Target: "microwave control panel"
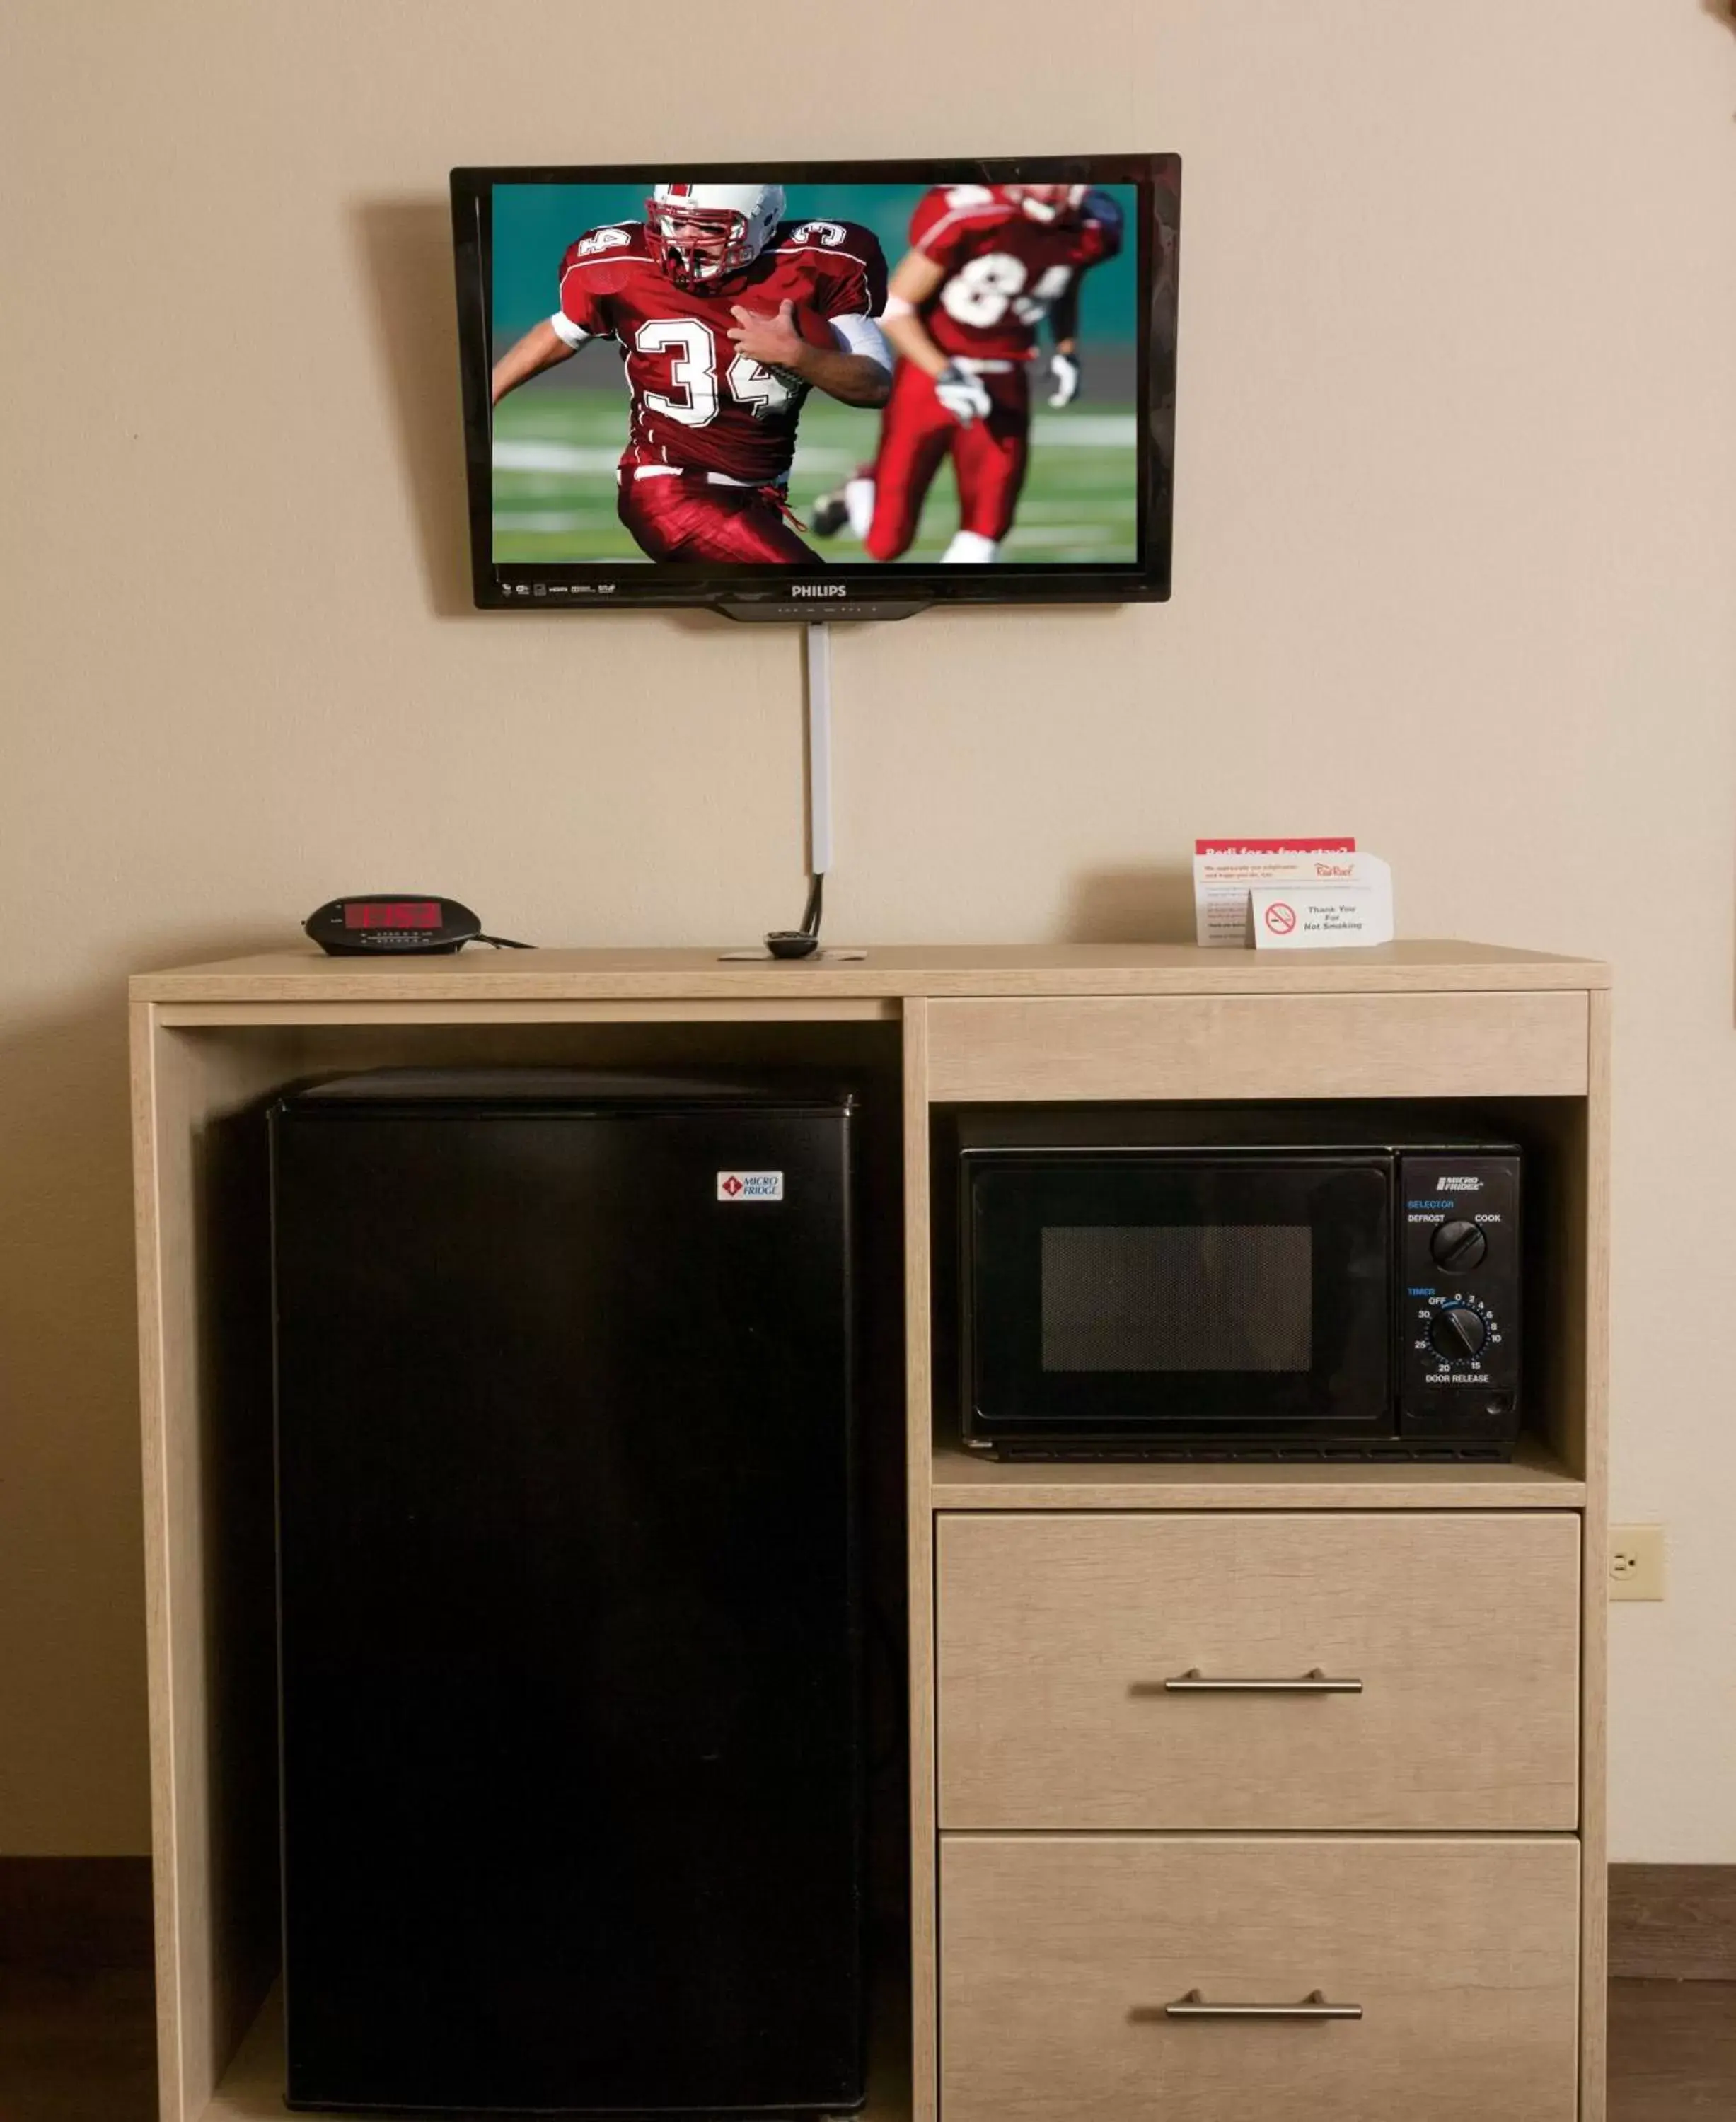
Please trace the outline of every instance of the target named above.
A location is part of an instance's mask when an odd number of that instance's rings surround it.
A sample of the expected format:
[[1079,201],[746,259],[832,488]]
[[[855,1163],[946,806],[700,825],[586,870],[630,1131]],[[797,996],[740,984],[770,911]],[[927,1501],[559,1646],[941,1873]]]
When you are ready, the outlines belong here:
[[1520,1386],[1520,1159],[1517,1154],[1471,1156],[1422,1152],[1401,1154],[1398,1161],[1398,1229],[1400,1426],[1401,1435],[1425,1441],[1436,1429],[1483,1430],[1492,1438],[1510,1435],[1516,1426]]

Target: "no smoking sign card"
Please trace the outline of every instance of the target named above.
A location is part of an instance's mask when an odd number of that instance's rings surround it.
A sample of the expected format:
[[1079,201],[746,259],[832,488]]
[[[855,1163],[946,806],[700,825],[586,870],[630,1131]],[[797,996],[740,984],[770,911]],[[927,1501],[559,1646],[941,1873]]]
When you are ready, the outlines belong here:
[[1390,869],[1382,859],[1356,853],[1339,858],[1340,875],[1327,880],[1252,885],[1249,894],[1248,931],[1255,947],[1261,949],[1297,949],[1373,945],[1393,940],[1394,926]]

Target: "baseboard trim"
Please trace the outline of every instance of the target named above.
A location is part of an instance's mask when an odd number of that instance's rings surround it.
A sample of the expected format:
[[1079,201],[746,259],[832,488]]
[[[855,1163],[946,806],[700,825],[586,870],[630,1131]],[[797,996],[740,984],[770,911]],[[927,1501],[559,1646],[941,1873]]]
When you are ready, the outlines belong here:
[[74,1974],[119,1968],[149,1970],[152,1963],[151,1859],[143,1857],[82,1858],[0,1857],[0,1965]]
[[1736,1865],[1616,1864],[1610,1871],[1610,1970],[1612,1976],[1670,1979],[1736,1981]]

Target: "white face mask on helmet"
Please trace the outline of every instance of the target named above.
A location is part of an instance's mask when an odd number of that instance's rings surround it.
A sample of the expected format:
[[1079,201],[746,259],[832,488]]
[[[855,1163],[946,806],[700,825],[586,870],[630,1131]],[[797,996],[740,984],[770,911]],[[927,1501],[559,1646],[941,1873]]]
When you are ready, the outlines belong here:
[[784,192],[779,185],[658,184],[644,205],[648,241],[654,260],[676,285],[688,290],[715,284],[751,264],[767,244],[785,212]]
[[1009,185],[1003,188],[1028,217],[1041,222],[1052,222],[1076,216],[1083,205],[1088,192],[1088,185]]

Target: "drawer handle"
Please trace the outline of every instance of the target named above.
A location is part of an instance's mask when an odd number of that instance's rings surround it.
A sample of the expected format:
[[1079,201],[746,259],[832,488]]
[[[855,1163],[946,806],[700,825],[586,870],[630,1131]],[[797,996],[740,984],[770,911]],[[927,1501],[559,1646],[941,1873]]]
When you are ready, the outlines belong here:
[[1359,1678],[1330,1678],[1317,1666],[1303,1676],[1293,1678],[1242,1678],[1205,1676],[1196,1668],[1166,1680],[1162,1685],[1165,1692],[1191,1694],[1360,1694],[1364,1685]]
[[1294,2004],[1220,2003],[1207,2003],[1199,1989],[1193,1989],[1182,1999],[1164,2007],[1164,2015],[1168,2018],[1203,2020],[1360,2021],[1364,2014],[1361,2005],[1328,2003],[1321,1990],[1313,1991],[1303,2002]]

